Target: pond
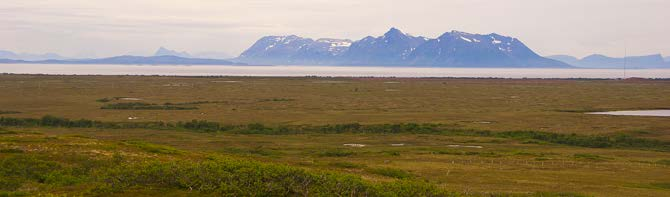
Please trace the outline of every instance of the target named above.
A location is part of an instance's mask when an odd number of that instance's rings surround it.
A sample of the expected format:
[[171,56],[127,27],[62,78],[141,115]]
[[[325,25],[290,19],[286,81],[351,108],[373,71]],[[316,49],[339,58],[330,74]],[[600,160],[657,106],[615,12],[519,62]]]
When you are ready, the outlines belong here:
[[625,116],[647,116],[666,117],[670,117],[670,110],[636,110],[632,111],[616,111],[604,112],[600,112],[586,113],[589,114],[604,115]]

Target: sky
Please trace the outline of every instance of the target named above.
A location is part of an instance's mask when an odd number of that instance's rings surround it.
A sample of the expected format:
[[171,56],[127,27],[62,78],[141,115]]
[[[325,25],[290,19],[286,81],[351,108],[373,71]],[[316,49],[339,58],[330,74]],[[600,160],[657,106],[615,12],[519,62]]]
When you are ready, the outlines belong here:
[[260,37],[268,35],[296,35],[313,38],[345,38],[357,40],[369,35],[379,36],[392,27],[396,27],[407,33],[435,38],[445,32],[455,30],[481,34],[496,33],[517,38],[541,55],[565,54],[580,57],[596,53],[614,56],[655,54],[660,53],[670,57],[670,26],[667,21],[670,17],[670,1],[666,0],[413,0],[409,1],[403,0],[2,0],[0,7],[0,49],[18,52],[41,53],[52,52],[71,57],[104,57],[127,54],[136,55],[151,55],[160,45],[175,50],[193,53],[215,51],[237,55],[250,46]]

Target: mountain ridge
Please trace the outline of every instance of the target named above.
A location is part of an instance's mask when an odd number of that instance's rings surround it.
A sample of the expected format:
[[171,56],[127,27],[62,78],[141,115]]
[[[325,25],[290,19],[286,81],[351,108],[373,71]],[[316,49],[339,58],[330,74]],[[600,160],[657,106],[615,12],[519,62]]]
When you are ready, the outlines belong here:
[[604,55],[600,54],[593,54],[583,58],[579,58],[567,55],[561,55],[547,56],[547,58],[553,59],[565,62],[576,67],[585,68],[623,68],[625,64],[625,66],[629,68],[670,68],[670,63],[660,54],[647,55],[639,56],[630,56],[617,58]]
[[153,56],[173,56],[187,58],[192,58],[193,56],[186,52],[185,51],[181,52],[173,50],[171,50],[161,46],[154,54]]
[[31,53],[17,53],[10,51],[4,50],[0,50],[0,59],[11,59],[15,60],[36,61],[53,59],[57,59],[61,60],[66,59],[70,59],[55,53],[33,54]]
[[234,60],[251,64],[306,65],[340,65],[363,66],[400,66],[423,67],[554,67],[568,68],[572,66],[565,63],[540,56],[517,39],[496,34],[473,34],[456,31],[447,32],[434,39],[406,34],[396,28],[392,28],[380,37],[368,36],[356,41],[341,39],[331,39],[339,41],[340,47],[335,50],[326,46],[314,45],[319,39],[304,38],[295,35],[283,36],[267,36],[260,39]]
[[187,58],[167,55],[163,56],[138,56],[124,55],[122,56],[117,56],[105,58],[89,59],[54,60],[31,61],[7,59],[0,59],[0,63],[23,63],[46,64],[110,64],[133,65],[140,65],[144,64],[153,65],[245,65],[247,64],[236,63],[231,61],[216,59]]

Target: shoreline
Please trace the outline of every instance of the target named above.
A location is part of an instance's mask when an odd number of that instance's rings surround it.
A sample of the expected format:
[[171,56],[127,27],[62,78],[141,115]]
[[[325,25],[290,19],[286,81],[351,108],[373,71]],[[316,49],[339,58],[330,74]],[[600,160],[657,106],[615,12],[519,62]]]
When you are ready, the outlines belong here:
[[124,76],[130,75],[145,76],[228,77],[234,76],[253,77],[316,77],[331,78],[335,77],[354,78],[452,78],[475,79],[625,79],[670,79],[670,69],[634,69],[624,70],[616,69],[532,68],[429,68],[407,67],[366,67],[344,66],[208,66],[196,65],[192,66],[162,65],[121,65],[99,64],[93,65],[71,64],[5,64],[0,66],[0,73],[15,74],[58,75],[91,75]]
[[305,78],[322,79],[387,79],[410,80],[419,80],[423,79],[428,80],[432,79],[439,80],[443,79],[460,80],[519,80],[526,81],[538,80],[559,81],[591,81],[670,81],[670,78],[643,78],[633,77],[624,79],[622,78],[531,78],[527,77],[523,78],[488,77],[412,77],[366,76],[312,76],[308,75],[304,76],[267,76],[245,75],[168,75],[154,74],[156,75],[148,74],[51,74],[29,73],[12,73],[0,72],[0,76],[34,76],[38,77],[42,76],[47,77],[51,76],[74,77],[144,77],[189,78],[292,78],[301,79]]

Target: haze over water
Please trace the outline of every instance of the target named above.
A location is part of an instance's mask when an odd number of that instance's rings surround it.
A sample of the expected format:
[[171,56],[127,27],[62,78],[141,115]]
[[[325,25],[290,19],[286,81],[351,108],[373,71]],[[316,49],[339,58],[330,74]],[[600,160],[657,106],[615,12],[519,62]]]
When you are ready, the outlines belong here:
[[[608,78],[612,79],[624,77],[624,69],[540,69],[518,68],[420,68],[398,67],[362,67],[332,66],[198,66],[134,65],[71,65],[61,64],[57,65],[43,64],[5,64],[0,66],[0,73],[25,74],[86,75],[161,75],[184,76],[311,76],[334,77],[364,77],[368,76],[381,77],[455,77],[478,78]],[[635,69],[625,71],[625,77],[654,78],[670,78],[670,69]]]

